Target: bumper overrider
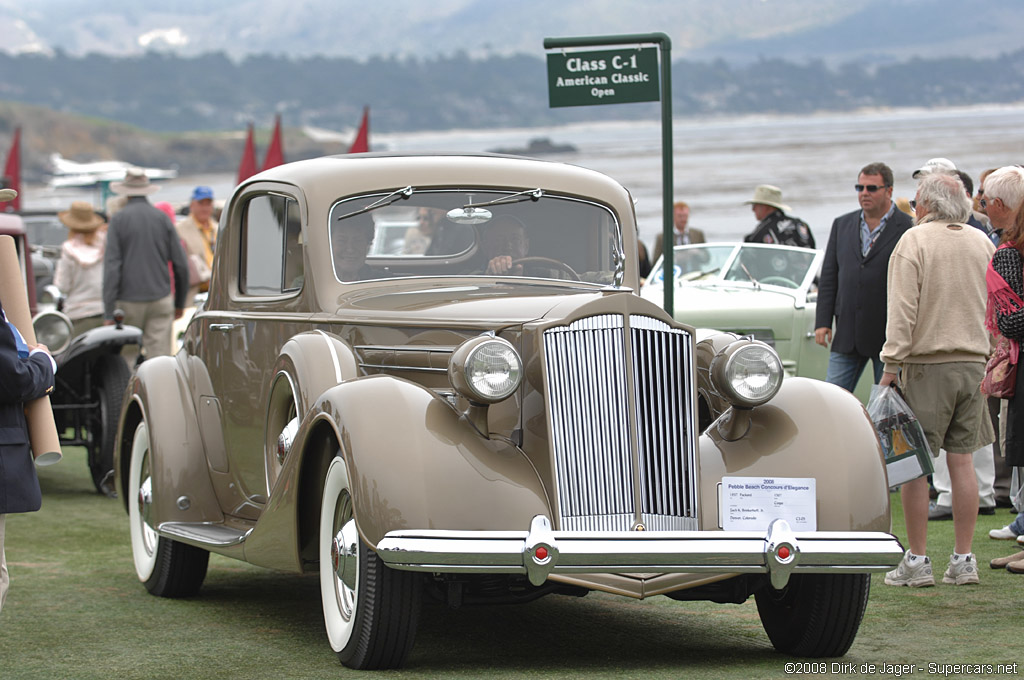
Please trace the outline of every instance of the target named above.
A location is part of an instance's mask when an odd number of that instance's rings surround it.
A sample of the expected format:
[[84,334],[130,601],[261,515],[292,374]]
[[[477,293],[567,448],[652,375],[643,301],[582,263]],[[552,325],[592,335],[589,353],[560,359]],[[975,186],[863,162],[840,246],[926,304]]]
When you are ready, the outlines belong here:
[[777,590],[785,586],[792,573],[860,573],[886,571],[896,566],[903,555],[903,548],[894,536],[880,532],[793,532],[786,520],[774,519],[765,533],[745,531],[688,531],[610,532],[553,531],[548,517],[536,515],[528,531],[483,531],[405,530],[388,532],[375,549],[386,565],[394,569],[441,573],[489,573],[526,574],[532,584],[540,586],[552,574],[615,573],[766,573]]

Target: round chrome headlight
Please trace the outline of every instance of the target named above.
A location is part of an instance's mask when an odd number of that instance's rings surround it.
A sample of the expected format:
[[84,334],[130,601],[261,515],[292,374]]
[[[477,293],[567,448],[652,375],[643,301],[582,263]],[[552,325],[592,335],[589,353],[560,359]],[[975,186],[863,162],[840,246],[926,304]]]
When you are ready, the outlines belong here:
[[33,330],[35,334],[37,343],[45,344],[51,354],[58,354],[67,348],[73,336],[72,323],[66,315],[60,312],[48,311],[37,314],[32,321]]
[[775,396],[781,386],[784,374],[781,360],[774,349],[764,343],[757,341],[742,340],[731,344],[726,348],[713,360],[711,368],[712,378],[718,391],[733,405],[743,408],[749,408],[763,404]]
[[449,377],[455,389],[472,402],[488,404],[504,400],[517,390],[522,380],[522,361],[513,346],[505,340],[489,336],[483,336],[466,341],[456,349],[449,364]]

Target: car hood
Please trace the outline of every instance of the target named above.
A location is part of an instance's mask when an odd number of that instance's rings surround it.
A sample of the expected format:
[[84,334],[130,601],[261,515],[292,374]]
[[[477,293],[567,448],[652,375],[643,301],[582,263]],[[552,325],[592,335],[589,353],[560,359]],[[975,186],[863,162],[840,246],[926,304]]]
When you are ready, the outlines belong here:
[[483,282],[475,281],[423,284],[411,289],[408,285],[391,285],[377,286],[345,296],[340,301],[337,314],[349,317],[356,315],[368,320],[379,317],[394,322],[398,316],[405,322],[455,323],[493,327],[524,324],[548,317],[555,308],[559,308],[558,316],[564,312],[563,308],[574,308],[601,297],[619,294],[633,294],[629,289],[602,288],[529,282]]
[[675,319],[694,326],[714,328],[724,330],[780,326],[779,330],[788,330],[791,325],[790,318],[796,306],[796,300],[792,294],[765,289],[753,290],[748,288],[685,286],[677,289],[674,297]]

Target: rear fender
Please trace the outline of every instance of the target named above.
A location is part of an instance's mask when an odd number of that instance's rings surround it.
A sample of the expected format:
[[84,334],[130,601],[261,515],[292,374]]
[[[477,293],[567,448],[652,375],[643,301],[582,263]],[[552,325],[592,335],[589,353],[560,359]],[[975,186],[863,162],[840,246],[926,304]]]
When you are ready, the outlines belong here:
[[179,362],[174,357],[162,356],[145,360],[130,379],[119,422],[119,433],[114,455],[118,495],[127,503],[133,500],[126,497],[132,440],[137,424],[144,418],[149,430],[151,466],[153,485],[152,526],[168,521],[185,522],[222,522],[224,518],[216,498],[210,478],[195,408],[188,384],[180,370]]
[[712,530],[720,526],[718,486],[723,476],[815,478],[816,482],[817,530],[822,531],[890,531],[889,490],[882,451],[872,423],[859,400],[842,388],[817,380],[802,378],[786,378],[778,394],[768,403],[751,411],[751,427],[746,435],[733,442],[723,441],[714,424],[701,435],[699,457],[702,504],[701,527]]
[[415,528],[474,530],[515,529],[529,525],[535,514],[552,515],[548,498],[538,474],[524,454],[510,443],[482,438],[465,419],[440,398],[418,384],[387,376],[371,376],[336,386],[320,397],[313,410],[334,423],[351,476],[356,521],[363,539],[372,547],[389,531]]

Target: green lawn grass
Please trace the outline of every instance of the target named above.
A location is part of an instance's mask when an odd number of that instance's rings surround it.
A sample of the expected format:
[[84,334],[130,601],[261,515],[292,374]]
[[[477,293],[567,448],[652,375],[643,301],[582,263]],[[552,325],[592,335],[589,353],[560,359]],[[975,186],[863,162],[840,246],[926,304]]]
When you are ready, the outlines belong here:
[[[151,597],[135,578],[123,505],[94,493],[81,449],[68,449],[61,464],[39,470],[45,501],[41,512],[8,516],[6,548],[13,583],[0,620],[0,676],[3,680],[121,678],[331,678],[361,675],[340,666],[323,633],[316,574],[302,576],[268,571],[214,555],[201,594],[185,601]],[[644,601],[593,593],[582,599],[552,596],[526,605],[452,609],[426,603],[417,641],[405,670],[386,674],[399,677],[676,678],[774,678],[786,676],[785,664],[794,660],[774,652],[761,627],[753,599],[742,605],[676,602],[660,596]],[[989,559],[1013,552],[1015,543],[989,540],[987,530],[1008,524],[1013,515],[1001,508],[995,516],[980,516],[974,549],[982,566],[981,584],[973,587],[897,588],[883,586],[881,574],[873,576],[870,602],[856,642],[842,663],[860,664],[907,663],[917,666],[913,676],[929,678],[928,663],[1012,663],[1020,660],[1020,608],[1024,577],[987,568]],[[939,580],[952,546],[952,522],[929,524],[929,550]],[[895,535],[904,537],[898,494],[892,496]]]

